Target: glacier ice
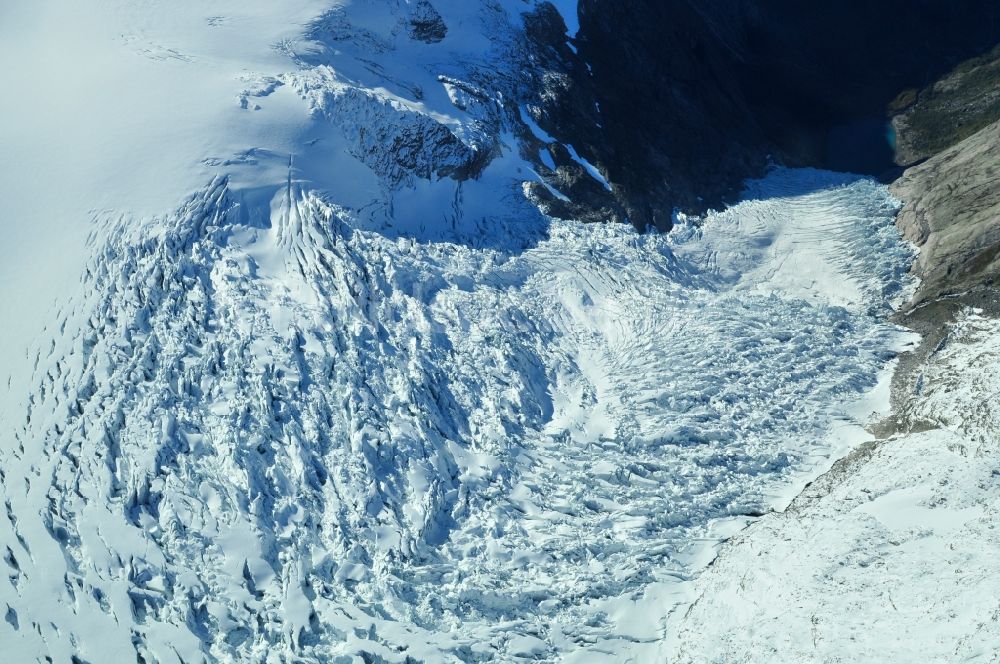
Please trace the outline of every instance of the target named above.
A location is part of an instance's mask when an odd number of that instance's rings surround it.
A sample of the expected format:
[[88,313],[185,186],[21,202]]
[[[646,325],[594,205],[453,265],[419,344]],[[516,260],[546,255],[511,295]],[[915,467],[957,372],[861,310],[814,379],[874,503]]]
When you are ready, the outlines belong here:
[[[664,235],[642,235],[630,228],[550,221],[543,241],[520,252],[386,236],[360,227],[347,211],[293,185],[275,193],[265,225],[246,213],[240,194],[222,177],[155,227],[111,219],[97,237],[88,271],[89,293],[62,312],[59,337],[38,347],[38,386],[16,450],[4,463],[5,528],[24,563],[3,598],[45,643],[68,639],[84,652],[114,641],[158,661],[175,650],[184,659],[329,658],[369,651],[387,660],[513,656],[526,646],[542,658],[655,649],[675,585],[695,574],[699,546],[728,521],[766,512],[786,485],[829,462],[828,434],[851,402],[873,387],[898,333],[878,321],[904,284],[909,251],[893,233],[894,200],[876,183],[816,171],[778,171],[751,186],[765,194]],[[828,262],[831,278],[808,293],[776,276],[798,250],[784,236],[810,230],[814,263]],[[45,622],[32,604],[40,593],[49,596]],[[858,299],[834,305],[849,282]]]
[[[118,202],[90,200],[91,181],[60,172],[68,198],[80,197],[95,223],[77,253],[83,282],[60,294],[45,331],[33,337],[22,374],[8,381],[8,401],[25,406],[0,429],[1,641],[13,659],[70,661],[352,661],[609,660],[654,657],[669,616],[722,537],[775,506],[834,460],[848,428],[856,439],[866,414],[851,405],[874,389],[903,337],[880,320],[904,291],[911,254],[891,224],[898,204],[874,181],[818,171],[778,169],[749,185],[740,205],[679,224],[669,236],[546,218],[523,196],[523,181],[539,179],[521,140],[532,135],[522,110],[531,103],[530,62],[518,53],[517,15],[524,2],[299,2],[283,8],[302,35],[278,20],[270,3],[220,3],[205,17],[189,3],[132,8],[99,27],[135,57],[121,67],[151,89],[193,79],[196,95],[174,95],[188,125],[175,123],[170,103],[153,104],[159,121],[182,137],[161,156],[139,128],[132,132],[150,175],[134,181],[131,156],[100,165]],[[8,194],[20,214],[43,218],[41,196]],[[267,55],[250,58],[243,30],[268,44]],[[184,201],[171,212],[142,208],[146,188],[150,200]],[[86,142],[53,148],[53,154],[95,152]],[[121,92],[130,113],[153,98]]]

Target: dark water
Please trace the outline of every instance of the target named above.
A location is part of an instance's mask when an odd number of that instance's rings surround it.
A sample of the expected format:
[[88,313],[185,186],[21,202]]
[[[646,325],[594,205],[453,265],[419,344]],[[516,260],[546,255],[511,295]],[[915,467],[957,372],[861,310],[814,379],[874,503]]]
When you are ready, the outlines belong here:
[[894,162],[895,136],[890,123],[881,115],[851,121],[831,128],[827,135],[826,166],[829,170],[857,173],[887,179],[895,177],[899,170]]

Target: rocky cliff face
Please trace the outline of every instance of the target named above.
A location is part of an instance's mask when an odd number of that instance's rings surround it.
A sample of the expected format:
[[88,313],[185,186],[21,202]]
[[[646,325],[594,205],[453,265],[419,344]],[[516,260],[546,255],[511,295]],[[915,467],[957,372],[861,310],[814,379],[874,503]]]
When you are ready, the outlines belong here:
[[962,63],[948,74],[922,90],[907,90],[902,92],[893,105],[893,110],[899,109],[892,122],[896,140],[895,159],[900,166],[910,166],[936,155],[985,128],[1000,117],[1000,45],[989,53]]
[[[946,340],[951,326],[971,307],[991,318],[1000,315],[1000,289],[996,286],[1000,271],[1000,189],[997,185],[997,175],[1000,170],[1000,105],[996,102],[1000,81],[997,49],[990,54],[965,63],[909,99],[910,106],[893,120],[898,134],[897,160],[903,163],[917,158],[925,161],[907,170],[893,185],[892,192],[905,203],[896,221],[903,235],[921,249],[912,271],[920,278],[920,286],[911,302],[897,315],[898,321],[922,333],[924,342],[914,353],[904,357],[894,383],[896,406],[905,413],[921,388],[926,365]],[[903,430],[912,429],[913,421],[902,415],[892,425]]]
[[927,303],[942,297],[959,297],[973,290],[993,286],[1000,272],[1000,189],[996,184],[1000,165],[1000,121],[995,123],[907,172],[893,186],[894,193],[906,203],[897,221],[905,237],[921,247],[921,254],[914,267],[922,281],[915,304]]

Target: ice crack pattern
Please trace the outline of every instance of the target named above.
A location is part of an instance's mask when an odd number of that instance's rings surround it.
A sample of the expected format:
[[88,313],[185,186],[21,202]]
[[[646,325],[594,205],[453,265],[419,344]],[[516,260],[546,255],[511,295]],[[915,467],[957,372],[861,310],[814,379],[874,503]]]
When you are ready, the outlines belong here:
[[[538,660],[615,661],[654,654],[678,583],[697,572],[699,554],[727,525],[768,509],[794,478],[829,462],[828,434],[848,417],[844,406],[873,387],[898,334],[879,319],[903,288],[911,254],[891,226],[897,203],[875,182],[816,171],[778,170],[750,187],[745,203],[682,225],[671,235],[639,234],[630,228],[550,221],[543,240],[525,250],[515,232],[486,248],[389,236],[367,229],[347,211],[292,183],[274,196],[267,219],[248,214],[242,193],[221,177],[160,224],[109,221],[94,239],[88,294],[63,311],[55,339],[39,342],[32,411],[17,433],[20,449],[3,460],[5,569],[0,598],[8,608],[6,626],[24,652],[148,661],[485,661]],[[828,281],[801,284],[790,266],[800,257],[802,236],[811,244],[814,267]]]

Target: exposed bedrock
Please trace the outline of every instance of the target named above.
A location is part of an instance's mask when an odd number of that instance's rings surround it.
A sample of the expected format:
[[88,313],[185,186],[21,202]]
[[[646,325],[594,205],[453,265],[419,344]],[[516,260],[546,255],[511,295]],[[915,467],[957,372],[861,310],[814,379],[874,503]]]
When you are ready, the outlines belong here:
[[942,297],[957,297],[977,288],[994,286],[1000,273],[1000,189],[997,185],[1000,174],[1000,122],[996,122],[967,139],[918,166],[908,170],[893,186],[894,193],[906,202],[897,223],[906,238],[921,246],[922,252],[914,267],[922,282],[914,304],[924,304]]
[[919,91],[915,89],[904,90],[893,104],[892,109],[897,112],[892,121],[896,142],[896,163],[902,166],[910,166],[941,152],[982,130],[1000,118],[1000,44],[989,53],[963,62],[945,76]]
[[[900,112],[892,121],[897,134],[897,163],[921,162],[905,171],[892,185],[892,193],[904,202],[896,223],[904,237],[919,247],[920,252],[912,270],[921,283],[912,300],[896,316],[897,321],[920,332],[925,339],[915,353],[904,355],[894,381],[894,399],[897,412],[905,412],[910,401],[920,390],[925,364],[936,355],[947,338],[949,327],[970,306],[993,318],[1000,314],[1000,189],[997,185],[1000,172],[1000,47],[990,53],[967,60],[921,90],[910,90],[897,100]],[[891,429],[911,430],[913,425],[904,414],[887,423]]]

